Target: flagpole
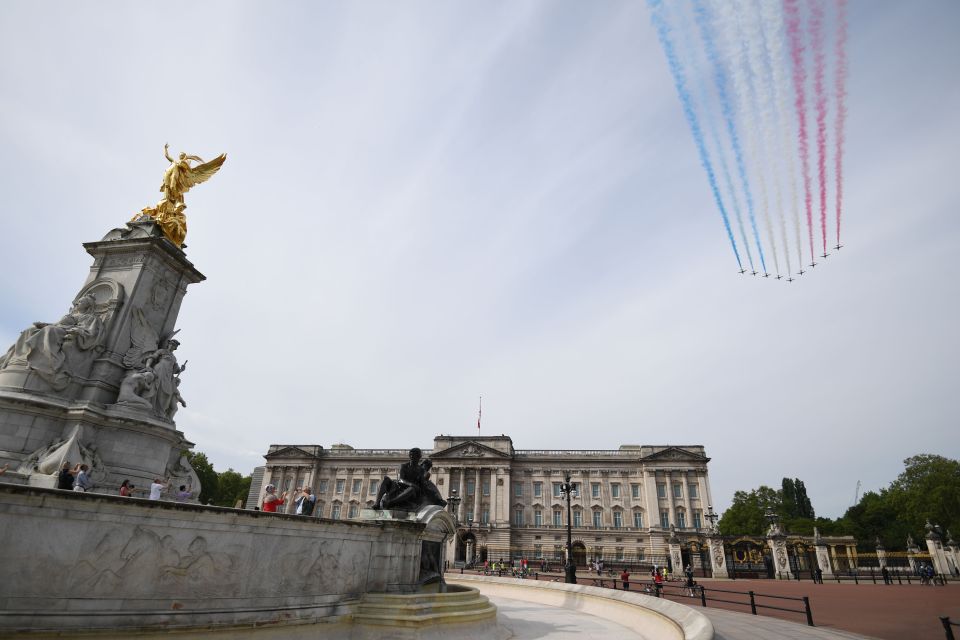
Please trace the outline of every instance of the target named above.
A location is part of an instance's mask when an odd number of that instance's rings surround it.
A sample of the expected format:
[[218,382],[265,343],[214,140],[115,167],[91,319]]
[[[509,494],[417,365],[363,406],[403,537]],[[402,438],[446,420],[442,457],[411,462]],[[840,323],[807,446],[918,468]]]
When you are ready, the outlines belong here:
[[479,400],[478,417],[477,425],[478,431],[478,437],[480,434],[481,423],[482,411],[482,395],[481,395]]

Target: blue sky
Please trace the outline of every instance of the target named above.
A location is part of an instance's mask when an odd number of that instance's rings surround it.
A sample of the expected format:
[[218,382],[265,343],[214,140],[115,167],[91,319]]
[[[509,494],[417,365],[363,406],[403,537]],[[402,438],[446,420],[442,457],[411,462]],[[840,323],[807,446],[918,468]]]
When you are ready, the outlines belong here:
[[0,343],[9,344],[30,321],[55,319],[67,309],[90,265],[80,243],[96,239],[157,199],[164,145],[206,157],[227,151],[229,160],[214,179],[189,193],[187,254],[209,280],[190,289],[180,316],[182,358],[190,359],[177,426],[218,466],[250,472],[270,443],[349,443],[357,447],[429,446],[437,433],[475,433],[477,396],[484,396],[483,433],[507,433],[518,448],[615,448],[621,444],[704,444],[710,457],[714,502],[724,509],[735,490],[801,477],[819,513],[836,517],[851,504],[857,479],[869,490],[884,486],[900,472],[903,458],[923,451],[958,457],[958,241],[956,149],[960,148],[960,5],[952,1],[850,3],[846,205],[843,252],[792,285],[739,276],[644,2],[594,2],[59,3],[5,2],[0,8],[0,184],[3,193]]

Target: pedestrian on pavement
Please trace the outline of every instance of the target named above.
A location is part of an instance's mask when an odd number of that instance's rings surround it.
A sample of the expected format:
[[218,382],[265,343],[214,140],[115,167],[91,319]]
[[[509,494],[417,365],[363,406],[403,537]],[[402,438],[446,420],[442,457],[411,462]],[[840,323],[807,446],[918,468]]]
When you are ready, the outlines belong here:
[[623,584],[623,589],[628,592],[629,588],[629,582],[630,574],[625,566],[621,574],[620,573],[620,578]]

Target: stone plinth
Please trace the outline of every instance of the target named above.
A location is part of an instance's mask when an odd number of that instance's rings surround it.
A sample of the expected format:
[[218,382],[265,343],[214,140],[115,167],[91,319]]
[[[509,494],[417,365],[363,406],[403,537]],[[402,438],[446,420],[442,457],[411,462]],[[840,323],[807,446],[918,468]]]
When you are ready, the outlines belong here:
[[712,578],[725,579],[729,577],[728,566],[727,568],[723,541],[722,537],[717,536],[710,536],[707,540],[712,570]]
[[[94,260],[84,282],[63,319],[28,326],[0,360],[0,462],[6,462],[35,486],[53,486],[61,462],[88,463],[94,483],[113,492],[124,478],[143,488],[157,477],[170,477],[175,484],[189,484],[199,493],[199,481],[181,453],[192,447],[172,421],[178,404],[179,368],[169,344],[187,285],[205,280],[181,250],[170,243],[152,222],[140,222],[110,232],[100,241],[83,244]],[[149,369],[154,372],[154,386],[140,397],[118,403],[122,385],[132,374]]]
[[353,611],[349,606],[367,592],[411,593],[417,589],[424,524],[404,521],[370,523],[324,520],[233,509],[177,504],[0,484],[0,561],[5,569],[0,589],[0,636],[6,637],[18,631],[145,630],[336,621]]

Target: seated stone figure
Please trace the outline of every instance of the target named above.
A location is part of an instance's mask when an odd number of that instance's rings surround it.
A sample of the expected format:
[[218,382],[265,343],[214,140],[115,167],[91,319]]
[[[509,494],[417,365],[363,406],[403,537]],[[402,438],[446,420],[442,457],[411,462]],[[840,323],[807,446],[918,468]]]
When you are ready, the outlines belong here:
[[429,479],[429,471],[433,463],[428,460],[421,462],[422,452],[419,448],[412,448],[409,453],[409,460],[401,465],[398,478],[394,480],[388,477],[384,478],[380,485],[374,506],[375,510],[390,509],[413,511],[419,510],[423,506],[434,504],[441,506],[446,504],[435,485]]
[[85,295],[78,299],[69,313],[55,323],[36,322],[30,327],[23,331],[17,341],[0,360],[0,369],[10,366],[25,366],[35,371],[55,389],[62,389],[69,383],[70,373],[66,364],[65,348],[73,348],[80,351],[89,350],[99,345],[103,337],[104,329],[102,318],[95,312],[96,300],[92,295]]

